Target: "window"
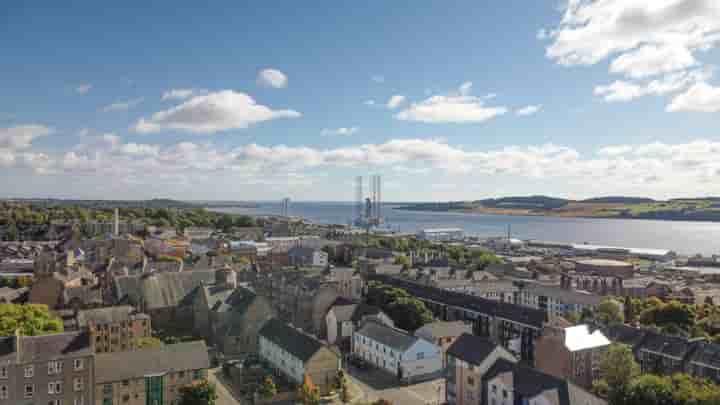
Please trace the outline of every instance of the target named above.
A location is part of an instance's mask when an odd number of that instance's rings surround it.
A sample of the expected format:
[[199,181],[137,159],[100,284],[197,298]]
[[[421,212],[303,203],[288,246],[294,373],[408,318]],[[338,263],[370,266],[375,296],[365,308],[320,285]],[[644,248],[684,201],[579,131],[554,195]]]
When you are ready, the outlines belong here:
[[32,384],[25,384],[24,389],[24,397],[27,398],[32,398],[34,394],[34,385]]
[[[82,391],[84,387],[83,377],[75,377],[73,380],[73,385],[74,391]],[[110,389],[110,393],[112,393],[112,387],[110,384],[106,384],[104,388],[104,392],[108,392],[106,391],[109,386]]]
[[32,378],[34,375],[34,367],[33,365],[29,365],[24,367],[24,374],[25,378]]
[[122,383],[123,386],[126,387],[129,385],[129,380],[123,380]]
[[58,360],[54,361],[52,361],[48,362],[48,373],[49,375],[60,374],[62,371],[62,361]]
[[78,371],[84,369],[84,359],[74,359],[73,363],[74,367],[74,370]]
[[497,387],[496,385],[492,385],[492,388],[491,386],[492,393],[496,393],[497,391]]
[[7,370],[7,366],[3,366],[1,367],[0,368],[0,379],[7,379],[8,377]]
[[62,392],[62,385],[61,381],[56,381],[52,382],[48,382],[48,394],[61,394]]
[[475,382],[473,377],[472,376],[468,376],[467,381],[470,386],[474,385],[474,381]]
[[62,399],[51,399],[50,401],[49,399],[48,405],[62,405]]
[[103,396],[105,397],[112,396],[113,389],[112,384],[105,384],[103,387]]
[[507,398],[508,394],[506,390],[504,389],[503,388],[502,395],[503,393],[503,398]]
[[202,371],[200,370],[194,370],[193,373],[193,379],[196,380],[201,379],[202,377]]
[[6,385],[0,385],[0,399],[7,399],[9,394],[8,391],[8,386]]
[[417,360],[421,360],[424,359],[424,354],[423,352],[419,352],[417,355]]
[[84,405],[84,398],[83,396],[79,396],[74,398],[74,402],[73,405]]

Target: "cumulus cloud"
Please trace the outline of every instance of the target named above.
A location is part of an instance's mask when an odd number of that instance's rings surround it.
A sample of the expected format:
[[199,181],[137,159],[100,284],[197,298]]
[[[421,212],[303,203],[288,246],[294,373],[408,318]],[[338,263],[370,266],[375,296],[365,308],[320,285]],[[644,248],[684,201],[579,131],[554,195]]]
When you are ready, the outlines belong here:
[[406,99],[405,96],[401,95],[393,95],[388,101],[385,106],[389,109],[395,109],[397,108],[404,103]]
[[261,70],[258,74],[257,80],[258,84],[269,87],[276,88],[286,88],[288,84],[288,79],[286,75],[279,70],[269,68]]
[[35,124],[29,124],[5,128],[0,128],[0,149],[8,150],[14,150],[25,149],[31,146],[32,142],[36,139],[51,134],[53,130],[43,125]]
[[89,92],[92,88],[93,87],[92,84],[86,83],[80,85],[75,88],[76,93],[81,94],[85,94]]
[[612,157],[626,154],[633,150],[633,147],[628,145],[617,145],[613,146],[609,146],[603,147],[598,150],[598,155],[603,156],[608,156]]
[[690,88],[684,93],[676,96],[666,110],[672,112],[686,111],[703,112],[720,112],[720,87],[714,87],[706,83],[702,82],[696,84]]
[[204,89],[182,88],[180,89],[172,89],[164,92],[161,99],[164,100],[183,100],[187,99],[196,94],[203,94],[208,92]]
[[689,71],[670,74],[664,76],[660,78],[644,82],[633,82],[618,80],[609,85],[604,85],[596,86],[594,90],[594,94],[603,97],[606,102],[626,102],[641,97],[651,95],[662,95],[675,93],[681,91],[694,83],[700,82],[706,80],[712,76],[712,69],[698,69]]
[[359,128],[355,127],[341,127],[334,129],[324,129],[320,132],[322,136],[347,136],[352,135],[358,132]]
[[527,106],[519,109],[515,111],[515,114],[519,116],[526,116],[533,115],[541,111],[542,107],[542,105],[529,105]]
[[170,109],[157,112],[147,119],[141,118],[132,129],[139,133],[153,133],[165,130],[174,130],[200,134],[209,134],[234,129],[243,129],[253,124],[281,118],[296,118],[302,116],[299,112],[292,110],[273,110],[269,107],[257,103],[253,98],[246,94],[229,90],[224,90],[203,95],[196,96]]
[[459,87],[458,91],[444,95],[434,95],[420,102],[414,102],[406,109],[396,114],[395,118],[400,120],[430,123],[477,123],[486,121],[508,112],[507,108],[502,106],[494,107],[485,106],[486,98],[468,95],[472,87],[472,82],[465,82]]
[[606,97],[610,94],[611,101],[625,101],[645,95],[660,95],[681,90],[695,84],[698,80],[676,82],[677,86],[668,91],[653,91],[647,89],[648,84],[636,81],[656,77],[659,82],[670,79],[670,75],[689,71],[704,64],[697,58],[720,43],[720,2],[713,0],[605,0],[601,1],[581,0],[571,0],[566,3],[561,21],[555,28],[541,31],[540,39],[551,41],[546,50],[546,56],[565,66],[591,65],[610,59],[610,73],[622,75],[633,82],[616,81],[613,89],[601,85],[601,91],[595,93]]
[[136,98],[130,100],[119,102],[114,103],[104,107],[102,109],[103,112],[109,112],[126,111],[138,105],[145,100],[142,98]]

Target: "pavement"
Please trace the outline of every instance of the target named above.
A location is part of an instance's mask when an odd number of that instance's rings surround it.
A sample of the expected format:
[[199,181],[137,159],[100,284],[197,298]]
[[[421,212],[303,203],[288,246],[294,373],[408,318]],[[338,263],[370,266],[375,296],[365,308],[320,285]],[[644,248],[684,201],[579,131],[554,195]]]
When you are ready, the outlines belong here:
[[223,379],[222,374],[222,369],[220,368],[209,369],[208,378],[209,382],[214,383],[216,387],[218,398],[215,405],[240,405],[243,403],[238,399],[236,399],[228,383]]
[[445,393],[444,394],[445,384],[444,379],[440,378],[415,384],[403,385],[396,381],[395,377],[381,370],[360,370],[350,366],[348,373],[353,384],[362,392],[361,396],[352,399],[353,401],[370,402],[383,398],[390,401],[395,405],[436,405],[444,403]]

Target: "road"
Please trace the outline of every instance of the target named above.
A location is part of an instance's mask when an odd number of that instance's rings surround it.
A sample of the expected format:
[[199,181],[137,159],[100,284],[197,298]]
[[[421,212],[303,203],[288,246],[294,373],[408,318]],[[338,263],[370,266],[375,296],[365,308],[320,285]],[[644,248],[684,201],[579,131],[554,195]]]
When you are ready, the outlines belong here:
[[444,379],[437,379],[417,384],[402,386],[397,383],[393,377],[378,370],[361,371],[353,368],[348,373],[353,383],[364,393],[363,397],[355,399],[365,401],[374,401],[381,398],[389,400],[395,405],[434,405],[444,403]]
[[222,369],[220,368],[209,369],[208,375],[208,379],[211,383],[215,384],[218,398],[215,405],[239,405],[242,403],[235,399],[231,393],[229,389],[223,382],[222,378],[218,374],[222,374]]

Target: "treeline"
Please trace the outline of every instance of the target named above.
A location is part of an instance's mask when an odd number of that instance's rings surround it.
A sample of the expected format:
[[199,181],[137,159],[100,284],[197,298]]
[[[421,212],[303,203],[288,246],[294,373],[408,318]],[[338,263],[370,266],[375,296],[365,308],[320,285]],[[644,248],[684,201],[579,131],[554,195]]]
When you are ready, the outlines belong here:
[[411,296],[403,289],[393,287],[377,282],[372,281],[368,283],[366,299],[367,304],[376,306],[382,309],[393,321],[396,327],[412,332],[433,320],[433,315],[423,302],[416,298]]

